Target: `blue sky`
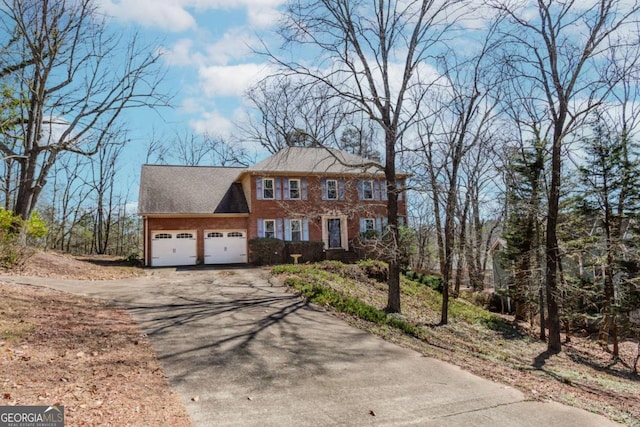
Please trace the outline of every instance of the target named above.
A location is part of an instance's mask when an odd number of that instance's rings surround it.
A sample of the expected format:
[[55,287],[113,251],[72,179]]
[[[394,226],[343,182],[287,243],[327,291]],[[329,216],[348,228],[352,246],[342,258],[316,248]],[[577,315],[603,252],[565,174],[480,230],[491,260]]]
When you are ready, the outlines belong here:
[[234,132],[234,123],[244,112],[242,95],[250,85],[267,74],[265,59],[251,52],[251,46],[257,46],[259,39],[270,40],[279,16],[276,8],[282,4],[281,0],[98,0],[105,14],[113,17],[112,25],[119,27],[128,32],[137,32],[146,42],[158,44],[162,53],[162,62],[167,72],[164,83],[166,91],[176,95],[173,101],[175,108],[161,111],[162,118],[153,119],[157,114],[143,114],[160,130],[165,120],[169,128],[184,127],[199,133],[207,132],[227,136]]
[[126,33],[137,32],[144,41],[158,45],[162,53],[162,64],[165,68],[164,91],[175,95],[172,103],[175,108],[164,108],[157,112],[136,110],[125,117],[131,130],[126,167],[130,198],[137,199],[137,181],[144,154],[144,147],[153,133],[171,140],[175,134],[204,133],[227,138],[237,133],[234,123],[241,122],[249,111],[242,95],[251,85],[269,73],[266,59],[252,52],[251,47],[259,45],[261,39],[268,43],[274,40],[273,32],[279,19],[278,9],[285,0],[97,0],[103,12],[112,18],[111,26]]

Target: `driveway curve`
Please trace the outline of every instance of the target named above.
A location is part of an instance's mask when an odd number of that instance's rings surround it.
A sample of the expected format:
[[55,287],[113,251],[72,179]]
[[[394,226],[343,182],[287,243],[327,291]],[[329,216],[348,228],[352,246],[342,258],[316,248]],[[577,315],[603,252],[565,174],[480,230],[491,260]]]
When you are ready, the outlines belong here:
[[195,426],[409,426],[543,426],[556,425],[581,427],[618,425],[603,417],[560,404],[529,401],[518,390],[477,377],[456,367],[395,345],[350,326],[343,321],[287,292],[285,288],[271,281],[263,270],[247,268],[228,269],[155,269],[148,277],[105,282],[72,281],[2,276],[3,281],[51,287],[59,290],[105,299],[127,308],[149,338],[158,355],[172,386],[182,398]]

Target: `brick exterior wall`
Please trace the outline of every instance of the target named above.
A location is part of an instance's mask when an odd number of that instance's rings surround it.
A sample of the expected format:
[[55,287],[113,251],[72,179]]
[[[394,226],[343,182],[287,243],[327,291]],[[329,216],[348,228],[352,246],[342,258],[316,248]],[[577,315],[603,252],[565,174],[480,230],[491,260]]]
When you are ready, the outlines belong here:
[[195,230],[197,241],[197,257],[198,263],[204,263],[204,232],[210,230],[247,230],[248,221],[248,217],[223,217],[218,216],[214,217],[149,217],[144,223],[144,233],[146,240],[144,259],[146,265],[151,265],[151,244],[152,232],[164,230]]
[[[246,194],[249,204],[252,208],[250,216],[248,229],[249,239],[258,237],[258,219],[294,218],[301,217],[309,219],[309,240],[322,240],[322,230],[321,215],[346,215],[348,223],[348,239],[350,240],[356,237],[360,231],[360,218],[366,218],[387,217],[386,200],[360,200],[358,185],[360,178],[349,176],[288,176],[259,174],[251,176],[250,183],[251,189],[250,194]],[[306,179],[307,187],[307,200],[284,200],[284,184],[280,186],[281,195],[279,200],[262,200],[258,199],[257,183],[259,178]],[[335,179],[344,181],[344,196],[342,200],[323,200],[323,188],[321,182],[323,178]],[[400,216],[406,217],[406,202],[404,198],[398,202],[398,210]]]
[[[349,176],[288,176],[263,174],[257,175],[247,174],[240,178],[251,213],[247,216],[175,217],[146,217],[144,222],[145,250],[144,257],[145,265],[151,265],[151,232],[162,230],[195,230],[197,239],[197,259],[200,264],[204,259],[204,231],[209,230],[247,230],[247,240],[258,237],[258,219],[306,218],[309,222],[309,240],[323,240],[322,215],[344,215],[347,219],[347,233],[349,242],[360,233],[360,218],[379,218],[386,217],[386,200],[378,193],[378,200],[361,200],[358,187],[359,177]],[[280,200],[262,200],[258,197],[257,178],[281,178]],[[304,179],[306,183],[306,200],[285,200],[283,180],[287,178],[292,179]],[[322,180],[328,178],[343,182],[344,194],[343,200],[324,200]],[[406,218],[406,202],[404,196],[398,203],[399,215]],[[383,188],[383,181],[379,180],[376,188]]]

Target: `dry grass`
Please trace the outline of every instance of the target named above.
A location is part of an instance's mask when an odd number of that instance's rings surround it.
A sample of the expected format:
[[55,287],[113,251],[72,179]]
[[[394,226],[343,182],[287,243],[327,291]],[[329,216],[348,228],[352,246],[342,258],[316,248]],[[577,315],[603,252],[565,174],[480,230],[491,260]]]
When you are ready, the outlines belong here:
[[[448,325],[438,326],[441,299],[439,294],[417,283],[403,280],[402,289],[402,307],[404,320],[419,327],[421,339],[409,336],[392,327],[363,321],[345,314],[337,314],[356,326],[379,335],[388,340],[413,349],[429,356],[455,364],[480,376],[516,387],[533,399],[550,400],[574,406],[606,416],[613,420],[640,427],[640,376],[632,372],[631,365],[635,358],[637,346],[636,342],[626,341],[621,344],[621,360],[613,363],[610,353],[588,338],[572,337],[570,343],[566,343],[562,353],[555,355],[546,354],[546,344],[537,340],[525,325],[514,325],[510,317],[489,313],[464,301],[452,300],[450,304],[450,321]],[[349,266],[342,268],[338,263],[329,263],[321,266],[286,267],[279,270],[285,277],[292,276],[322,284],[380,309],[386,305],[387,285],[367,279]]]

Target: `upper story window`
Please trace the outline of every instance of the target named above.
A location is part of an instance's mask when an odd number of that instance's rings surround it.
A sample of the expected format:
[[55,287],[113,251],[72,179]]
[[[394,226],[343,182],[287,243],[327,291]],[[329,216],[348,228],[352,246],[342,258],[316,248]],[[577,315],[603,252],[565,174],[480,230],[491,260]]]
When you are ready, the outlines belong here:
[[262,183],[262,193],[263,199],[274,199],[274,179],[272,178],[263,178]]
[[362,196],[364,200],[373,200],[374,198],[374,186],[373,181],[367,180],[363,181],[362,182]]
[[275,220],[271,220],[267,219],[265,220],[264,221],[264,237],[267,238],[275,238],[276,236],[276,227]]
[[326,198],[330,200],[337,200],[338,198],[338,184],[337,180],[327,180],[326,183],[326,192],[327,190]]
[[300,199],[300,179],[290,179],[289,182],[289,199],[293,199],[295,200]]

